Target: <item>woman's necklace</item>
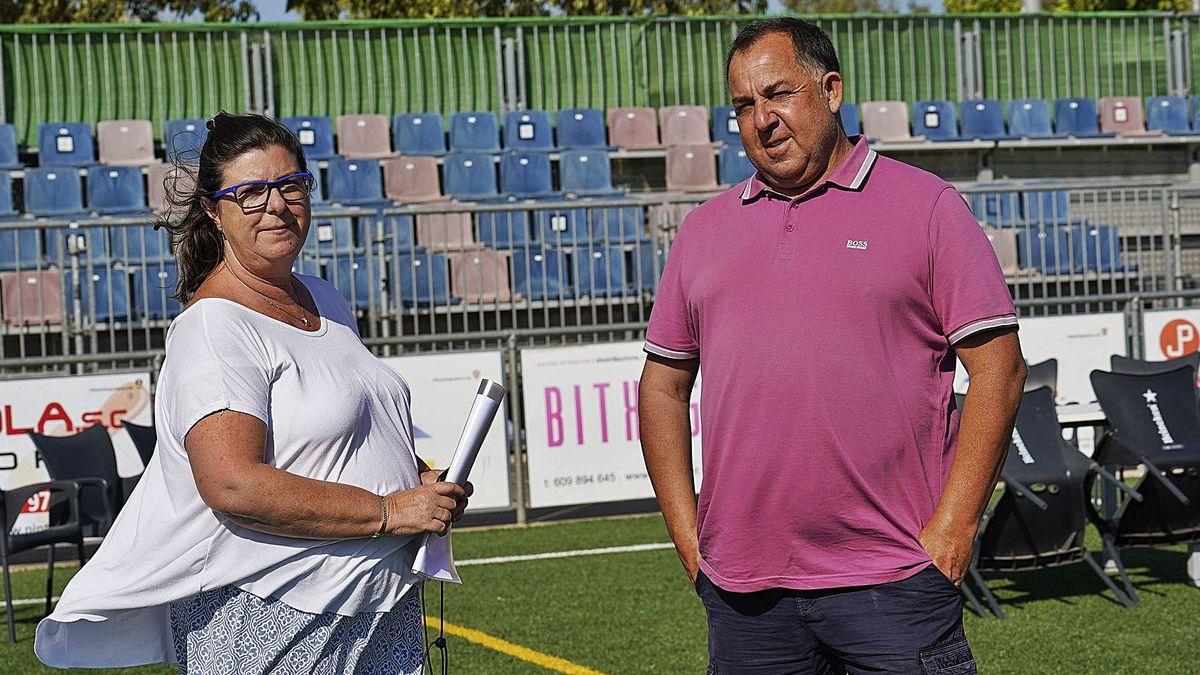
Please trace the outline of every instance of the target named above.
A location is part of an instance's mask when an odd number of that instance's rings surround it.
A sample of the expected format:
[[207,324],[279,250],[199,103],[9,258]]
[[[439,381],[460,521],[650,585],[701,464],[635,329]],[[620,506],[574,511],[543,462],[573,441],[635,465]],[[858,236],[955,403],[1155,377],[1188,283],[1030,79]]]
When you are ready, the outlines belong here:
[[[296,320],[300,321],[306,329],[310,327],[310,322],[308,318],[302,314],[298,316],[274,301],[270,297],[247,284],[232,268],[226,265],[232,275],[239,280],[239,282],[249,290],[260,296],[273,307]],[[294,277],[291,280],[293,292],[295,290]]]

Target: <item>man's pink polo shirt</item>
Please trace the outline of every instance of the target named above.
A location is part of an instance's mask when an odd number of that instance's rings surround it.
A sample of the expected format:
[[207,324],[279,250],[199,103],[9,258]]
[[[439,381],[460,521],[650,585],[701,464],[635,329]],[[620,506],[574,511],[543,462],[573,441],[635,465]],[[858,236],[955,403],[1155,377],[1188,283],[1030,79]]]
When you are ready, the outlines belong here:
[[772,191],[756,175],[696,208],[685,219],[670,250],[647,332],[645,351],[677,360],[699,357],[702,375],[703,479],[697,510],[701,568],[717,586],[738,593],[772,588],[815,589],[884,583],[908,577],[930,562],[917,537],[938,502],[954,454],[957,423],[952,387],[956,358],[952,345],[966,336],[1018,322],[1004,276],[986,236],[955,188],[932,174],[876,154],[860,137],[851,153],[821,186],[794,200]]

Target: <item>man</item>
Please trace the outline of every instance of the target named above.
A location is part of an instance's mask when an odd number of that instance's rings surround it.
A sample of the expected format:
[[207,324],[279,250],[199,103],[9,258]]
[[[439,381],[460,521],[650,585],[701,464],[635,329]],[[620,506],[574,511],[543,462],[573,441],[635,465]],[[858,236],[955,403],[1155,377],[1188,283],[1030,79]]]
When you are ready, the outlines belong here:
[[[844,96],[838,61],[830,39],[811,23],[789,18],[753,22],[738,34],[726,58],[727,81],[745,149],[757,174],[688,214],[671,249],[647,333],[640,396],[642,443],[648,470],[677,552],[707,609],[711,673],[903,672],[975,673],[974,660],[962,630],[962,607],[957,588],[970,564],[973,541],[1007,449],[1025,375],[1011,297],[990,244],[955,189],[929,173],[877,155],[862,138],[847,139],[838,115]],[[689,392],[701,368],[704,481],[697,505],[690,462]],[[972,382],[960,417],[951,390],[957,356]]]

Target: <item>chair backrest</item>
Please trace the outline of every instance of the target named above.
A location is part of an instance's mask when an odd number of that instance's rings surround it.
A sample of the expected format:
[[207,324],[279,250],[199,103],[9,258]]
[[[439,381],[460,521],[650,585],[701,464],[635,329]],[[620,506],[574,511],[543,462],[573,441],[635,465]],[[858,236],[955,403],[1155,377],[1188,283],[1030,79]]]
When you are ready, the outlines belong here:
[[391,297],[399,298],[404,307],[413,307],[449,304],[449,283],[447,263],[444,254],[419,251],[393,256],[391,269],[388,278]]
[[[1025,221],[1039,225],[1066,224],[1071,222],[1069,206],[1069,199],[1067,191],[1062,189],[1032,189],[1024,192],[1022,196],[1022,209]],[[1033,182],[1026,184],[1030,187],[1037,187],[1040,183]]]
[[747,179],[754,173],[755,169],[747,157],[745,150],[741,145],[727,145],[721,148],[718,155],[719,173],[719,183],[727,185],[732,185]]
[[433,156],[403,156],[382,161],[385,194],[387,198],[402,203],[423,203],[443,200],[437,163]]
[[1099,99],[1100,117],[1100,129],[1102,133],[1111,133],[1121,135],[1143,135],[1147,132],[1143,107],[1141,99],[1136,97],[1105,97]]
[[325,257],[357,251],[359,247],[355,243],[355,233],[356,229],[354,218],[347,216],[326,216],[312,218],[309,234],[304,244],[304,251],[314,257]]
[[372,261],[365,257],[354,255],[344,255],[337,258],[335,263],[326,267],[326,277],[354,309],[364,310],[370,307],[373,300],[377,301],[382,289],[380,276],[374,272]]
[[711,136],[714,141],[724,142],[728,144],[741,144],[740,130],[734,109],[730,106],[716,106],[712,108],[711,127]]
[[100,214],[132,213],[143,211],[147,208],[145,191],[141,169],[133,166],[93,166],[88,169],[87,178],[88,210]]
[[337,118],[338,151],[343,157],[367,159],[386,157],[392,155],[390,130],[388,117],[381,114],[366,114],[364,115],[344,115]]
[[1181,97],[1165,96],[1150,96],[1145,99],[1146,126],[1147,130],[1157,130],[1172,134],[1187,134],[1191,132],[1190,116],[1187,100]]
[[858,104],[843,102],[839,110],[839,116],[846,134],[851,137],[861,135],[862,133],[862,124]]
[[167,161],[176,161],[181,158],[192,164],[198,164],[200,152],[207,137],[208,131],[205,120],[197,118],[169,120],[164,124],[163,141],[164,153]]
[[558,145],[565,149],[596,149],[607,148],[605,121],[604,113],[600,110],[587,108],[561,109],[556,115],[556,137]]
[[942,100],[930,100],[915,102],[912,107],[912,127],[914,136],[922,136],[930,140],[953,140],[959,138],[958,122],[954,107],[950,102]]
[[129,265],[139,265],[147,263],[169,261],[174,258],[170,246],[169,232],[164,228],[155,230],[151,224],[142,225],[115,225],[110,228],[110,252],[113,259]]
[[291,130],[297,137],[307,159],[312,160],[321,160],[333,158],[336,154],[334,147],[333,122],[331,118],[322,116],[295,116],[281,119],[281,122]]
[[1102,272],[1117,272],[1126,270],[1121,258],[1119,230],[1114,226],[1093,224],[1084,222],[1077,226],[1075,235],[1079,240],[1082,251],[1083,264],[1087,269]]
[[1055,133],[1060,136],[1093,137],[1100,135],[1098,110],[1095,100],[1090,98],[1063,98],[1055,101],[1054,112]]
[[651,149],[660,147],[656,112],[651,108],[632,107],[610,109],[607,115],[610,144],[626,150]]
[[571,299],[573,295],[568,276],[566,256],[559,249],[551,248],[530,247],[513,251],[511,261],[513,280],[513,290],[518,297],[530,300],[546,300]]
[[360,159],[330,158],[328,165],[328,180],[327,184],[328,200],[334,203],[349,205],[369,204],[383,201],[383,195],[379,161],[374,159]]
[[860,103],[859,110],[861,115],[863,132],[871,140],[886,142],[891,141],[907,141],[912,139],[909,127],[908,105],[902,101],[872,101]]
[[62,273],[54,268],[40,271],[26,270],[0,273],[0,285],[3,297],[0,306],[5,324],[11,326],[44,325],[57,325],[62,323],[64,298]]
[[158,213],[163,213],[174,207],[171,202],[181,194],[185,195],[194,188],[194,173],[170,163],[157,163],[149,166],[147,170],[147,202],[151,209]]
[[[509,249],[527,246],[532,239],[530,232],[530,212],[523,209],[518,210],[492,211],[480,211],[475,214],[475,230],[477,234],[476,240],[481,244],[493,249]],[[507,203],[507,198],[502,202],[496,199],[496,202]],[[490,200],[483,204],[494,203]]]
[[573,266],[575,292],[577,296],[594,298],[623,296],[630,290],[626,280],[626,272],[624,252],[620,247],[593,246],[576,248],[571,255]]
[[1051,108],[1047,101],[1040,99],[1015,99],[1009,102],[1009,131],[1012,136],[1024,138],[1046,138],[1054,136],[1051,118]]
[[1027,376],[1024,391],[1030,392],[1043,387],[1047,388],[1053,393],[1057,393],[1058,362],[1055,357],[1027,366]]
[[435,250],[460,249],[473,246],[475,242],[472,219],[469,212],[430,213],[418,214],[415,219],[416,243],[420,246]]
[[1097,398],[1109,422],[1109,434],[1096,451],[1095,458],[1101,464],[1135,465],[1147,457],[1164,469],[1182,464],[1200,467],[1200,411],[1197,407],[1196,392],[1196,370],[1191,364],[1182,364],[1170,371],[1146,374],[1127,374],[1095,370],[1089,375]]
[[1146,361],[1115,354],[1110,357],[1110,368],[1113,373],[1123,374],[1146,375],[1163,373],[1173,371],[1185,366],[1189,366],[1200,373],[1200,352],[1193,352],[1182,356],[1162,361]]
[[[23,227],[19,229],[0,230],[0,270],[32,269],[42,266],[43,247],[41,230],[33,227]],[[4,182],[0,180],[0,186]]]
[[971,209],[976,219],[981,222],[1000,227],[1009,227],[1021,223],[1021,194],[1010,185],[1003,182],[983,185],[989,189],[984,192],[970,192]]
[[511,150],[501,154],[499,172],[502,193],[518,197],[527,198],[548,196],[554,192],[551,173],[551,165],[548,153],[539,151]]
[[446,194],[456,199],[475,200],[497,196],[496,177],[496,169],[492,155],[479,152],[451,152],[445,158],[443,167],[444,173],[443,189]]
[[[140,316],[154,320],[173,318],[181,312],[182,308],[178,300],[171,297],[175,292],[178,279],[176,264],[165,260],[138,266],[133,273],[133,289],[135,312]],[[140,455],[144,449],[138,443],[138,438],[133,437]],[[144,461],[148,462],[148,457],[143,455]],[[131,437],[137,432],[130,432]]]
[[48,167],[25,170],[24,195],[25,212],[38,216],[74,215],[83,213],[83,202],[82,181],[76,170],[70,167]]
[[441,115],[434,113],[410,113],[395,115],[392,122],[394,146],[396,151],[404,155],[443,155],[446,151],[446,136]]
[[541,110],[520,110],[506,112],[504,116],[503,139],[505,148],[510,149],[549,151],[555,149],[553,133],[548,112]]
[[457,112],[450,117],[449,139],[451,152],[498,152],[500,148],[498,124],[494,114],[486,111]]
[[92,128],[89,123],[54,122],[40,125],[38,129],[38,163],[40,167],[63,166],[85,166],[95,162]]
[[663,145],[704,144],[710,142],[709,129],[709,121],[707,109],[702,106],[666,106],[659,109],[659,121]]
[[148,465],[154,453],[157,441],[155,426],[145,426],[128,422],[123,422],[122,426],[126,431],[130,437],[144,465]]
[[142,166],[155,163],[153,127],[149,120],[128,119],[103,121],[97,123],[97,138],[100,163],[112,165]]
[[1034,225],[1020,229],[1017,233],[1018,263],[1021,268],[1038,271],[1050,275],[1077,272],[1081,266],[1081,256],[1077,249],[1077,241],[1071,235],[1071,228],[1067,227]]
[[560,184],[562,191],[570,194],[583,195],[611,192],[613,190],[610,158],[606,151],[598,149],[590,150],[566,150],[561,153],[559,162]]
[[79,292],[85,322],[99,322],[130,321],[134,318],[131,309],[129,279],[125,268],[94,265],[92,270],[80,269],[77,275],[72,269],[66,273],[67,287],[66,291],[67,297],[74,297],[76,279],[81,280]]
[[658,289],[660,278],[666,262],[666,247],[658,241],[650,241],[639,244],[634,253],[635,257],[635,287],[652,292]]
[[682,145],[669,147],[666,154],[666,182],[668,190],[703,191],[717,189],[715,153],[710,145]]
[[592,243],[593,237],[591,228],[594,224],[598,231],[601,226],[589,222],[588,210],[583,208],[563,207],[552,207],[534,211],[534,217],[537,236],[544,245],[558,248]]
[[102,496],[99,490],[82,490],[80,496],[81,515],[99,525],[102,532],[110,523],[104,521],[104,500],[108,503],[114,515],[123,502],[121,481],[117,471],[116,455],[107,429],[100,425],[94,425],[71,436],[46,436],[32,432],[27,432],[41,456],[52,479],[61,480],[99,478],[107,481],[107,489]]
[[590,222],[592,241],[608,244],[631,243],[642,241],[645,237],[645,214],[640,206],[603,206],[606,202],[624,197],[617,195],[587,201],[589,205],[585,210],[585,219]]
[[968,139],[999,140],[1007,137],[1002,107],[999,101],[988,99],[967,100],[960,104],[961,132],[962,137]]
[[0,125],[0,169],[16,169],[21,168],[21,165],[16,137],[15,127],[11,124],[4,123]]
[[1019,268],[1017,254],[1017,247],[1016,232],[1010,229],[1003,229],[985,226],[984,231],[990,242],[1004,273],[1013,274],[1017,272]]
[[486,249],[476,249],[448,255],[451,272],[451,291],[453,295],[469,303],[507,302],[511,300],[511,290],[509,283],[508,255]]
[[6,217],[16,215],[13,205],[12,182],[12,176],[9,171],[0,169],[0,217]]

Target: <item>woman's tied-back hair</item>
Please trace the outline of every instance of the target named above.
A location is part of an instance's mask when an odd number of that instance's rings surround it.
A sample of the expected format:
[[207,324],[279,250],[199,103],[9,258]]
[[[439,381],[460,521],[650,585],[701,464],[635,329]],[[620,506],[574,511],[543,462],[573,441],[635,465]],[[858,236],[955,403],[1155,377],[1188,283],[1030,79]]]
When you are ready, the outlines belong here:
[[299,171],[308,171],[301,144],[294,134],[278,120],[258,114],[233,115],[222,110],[207,122],[207,138],[197,155],[196,151],[179,153],[174,161],[174,167],[167,176],[164,185],[168,210],[156,220],[155,228],[167,228],[177,265],[178,281],[173,297],[185,304],[193,296],[204,280],[222,261],[224,253],[223,238],[215,223],[204,210],[205,200],[212,200],[208,195],[224,187],[224,170],[227,165],[246,152],[278,146],[288,150],[294,156]]

